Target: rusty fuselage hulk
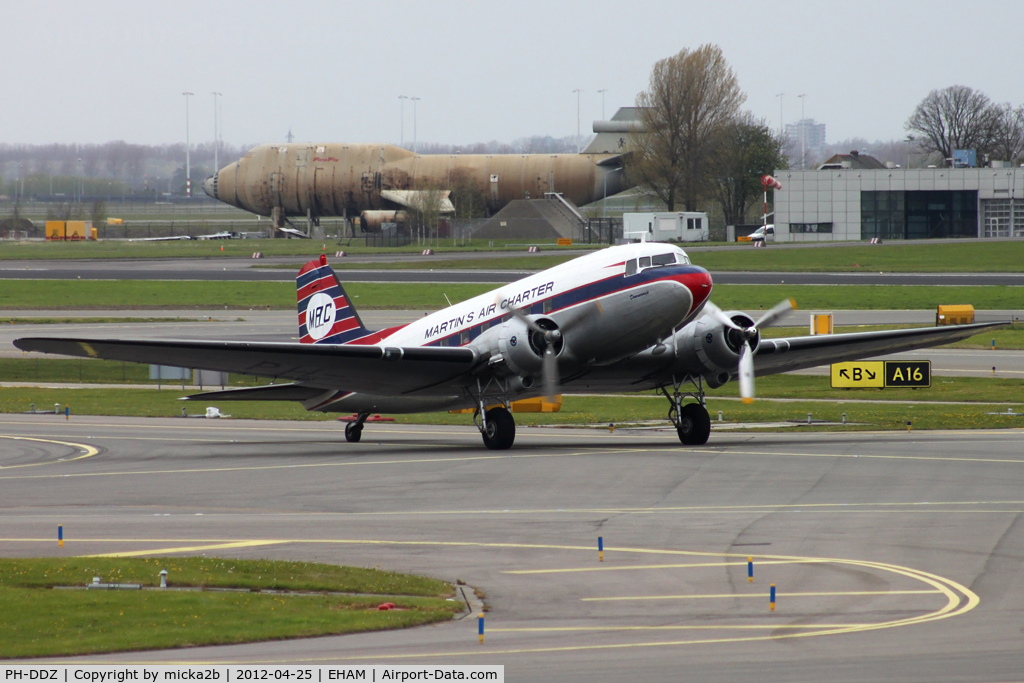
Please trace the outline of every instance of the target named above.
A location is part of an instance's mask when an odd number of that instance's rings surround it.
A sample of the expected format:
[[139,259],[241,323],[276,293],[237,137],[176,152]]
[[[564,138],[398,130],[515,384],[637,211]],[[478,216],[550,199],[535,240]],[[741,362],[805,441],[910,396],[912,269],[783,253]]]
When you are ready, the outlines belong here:
[[[546,193],[557,192],[577,205],[588,204],[626,189],[619,155],[540,154],[424,155],[386,144],[334,144],[262,145],[254,148],[239,160],[223,168],[204,182],[205,193],[219,200],[257,214],[274,217],[283,225],[284,217],[363,216],[366,212],[399,211],[408,208],[386,196],[393,191],[470,189],[482,196],[492,214],[514,199],[542,198]],[[363,220],[363,226],[372,226],[374,221]]]

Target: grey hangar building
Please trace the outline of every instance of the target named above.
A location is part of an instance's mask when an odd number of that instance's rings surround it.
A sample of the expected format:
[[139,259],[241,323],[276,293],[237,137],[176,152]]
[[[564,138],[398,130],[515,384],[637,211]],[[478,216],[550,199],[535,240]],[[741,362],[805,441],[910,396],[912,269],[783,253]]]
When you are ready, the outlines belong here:
[[775,176],[782,182],[782,189],[774,192],[776,241],[846,241],[875,239],[890,240],[948,238],[1024,238],[1024,167],[1011,167],[1004,162],[991,162],[993,166],[981,168],[925,168],[903,169],[884,164],[867,155],[852,153],[832,157],[816,170],[777,170]]

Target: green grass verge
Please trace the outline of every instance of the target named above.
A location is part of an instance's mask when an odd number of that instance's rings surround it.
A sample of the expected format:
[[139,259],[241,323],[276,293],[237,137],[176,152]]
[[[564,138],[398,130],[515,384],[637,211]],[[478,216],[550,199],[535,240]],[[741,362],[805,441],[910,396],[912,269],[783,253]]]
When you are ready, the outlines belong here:
[[[1015,323],[1006,327],[988,331],[939,348],[984,349],[991,349],[993,339],[996,343],[995,348],[1001,350],[1015,350],[1024,349],[1024,323]],[[932,327],[930,325],[907,324],[909,325],[874,325],[838,326],[833,329],[835,334],[924,327]],[[771,338],[801,336],[808,334],[808,327],[779,327],[762,330],[762,337]]]
[[98,575],[104,582],[133,583],[154,587],[160,585],[160,570],[167,570],[169,587],[208,587],[306,591],[322,591],[432,597],[449,597],[454,593],[450,584],[434,579],[367,568],[331,565],[320,563],[192,557],[135,558],[112,557],[77,557],[66,559],[42,558],[0,559],[0,588],[51,588],[55,586],[84,585]]
[[[6,280],[0,290],[0,308],[17,310],[164,309],[295,309],[295,286],[288,282],[94,281],[33,280]],[[715,285],[713,299],[721,308],[767,309],[787,297],[794,297],[801,308],[844,310],[934,309],[938,304],[971,304],[977,309],[1015,309],[1021,307],[1024,288],[1011,286],[902,286],[842,285]],[[445,295],[455,303],[496,288],[489,284],[345,283],[346,289],[359,309],[439,309],[446,306]]]
[[[27,358],[0,358],[0,382],[27,382],[105,384],[147,384],[158,385],[158,380],[149,378],[149,365],[127,362],[84,359],[25,357]],[[270,379],[238,375],[230,375],[230,386],[235,387],[269,384]],[[161,385],[173,387],[176,381],[164,379]],[[190,385],[192,380],[185,380]]]
[[[310,260],[325,252],[333,260],[334,251],[342,250],[354,254],[383,253],[420,253],[424,247],[414,243],[403,247],[366,247],[364,240],[330,239],[314,240],[265,239],[259,240],[202,240],[159,242],[136,242],[120,240],[103,240],[83,242],[8,241],[0,242],[0,260],[196,258],[251,257],[252,252],[261,252],[265,257],[278,256],[294,256]],[[430,246],[438,254],[449,252],[457,253],[499,251],[523,252],[531,240],[511,239],[507,240],[494,240],[494,246],[490,248],[488,240],[476,240],[471,244],[453,246],[449,240]],[[576,244],[571,247],[558,247],[553,244],[544,248],[553,251],[561,250],[599,248],[605,245]]]
[[[984,401],[1024,403],[1024,385],[1021,380],[996,378],[934,378],[931,389],[832,390],[826,376],[780,376],[760,378],[757,384],[759,397],[797,399],[796,403],[761,400],[750,406],[726,398],[737,396],[734,383],[708,393],[709,411],[723,410],[733,420],[776,421],[803,419],[807,412],[833,414],[837,422],[841,412],[861,413],[864,417],[850,420],[870,422],[878,428],[899,428],[907,419],[908,405],[884,401],[945,401],[947,405],[917,405],[916,409],[929,418],[919,426],[927,428],[1024,427],[1024,419],[988,416],[984,413],[1006,410],[979,403]],[[118,415],[152,417],[177,417],[184,406],[192,414],[202,414],[208,402],[236,418],[332,421],[338,416],[307,412],[296,403],[208,401],[188,404],[177,400],[184,392],[151,390],[0,388],[0,412],[13,413],[26,412],[32,402],[40,409],[58,403],[70,407],[72,421],[76,415]],[[545,414],[521,413],[515,416],[519,425],[578,425],[634,422],[665,418],[668,402],[649,393],[619,396],[565,396],[561,412]],[[430,413],[394,416],[397,423],[471,425],[470,414]],[[799,402],[811,398],[831,401],[827,403]],[[854,408],[842,401],[864,401]]]
[[[100,384],[157,385],[157,381],[149,379],[148,365],[127,362],[84,359],[0,358],[0,382],[83,384]],[[875,395],[876,390],[869,390],[868,395],[874,398],[916,400],[920,398],[920,391],[927,391],[933,396],[928,400],[971,401],[994,401],[1015,400],[1012,393],[1021,389],[1012,379],[977,377],[950,378],[934,377],[932,388],[919,390],[890,388],[882,395]],[[841,398],[856,395],[856,390],[842,389],[830,390],[828,378],[820,376],[781,374],[758,379],[759,391],[763,397],[786,398]],[[270,378],[231,374],[229,378],[229,387],[239,387],[270,384]],[[717,389],[709,390],[710,395],[735,396],[737,384],[731,383]],[[180,388],[180,381],[164,380],[159,394],[174,394],[176,386]],[[179,415],[181,405],[193,410],[193,404],[179,403]],[[43,409],[47,405],[39,403],[36,408]],[[239,406],[251,404],[239,402]]]
[[966,241],[956,243],[932,244],[925,241],[894,242],[878,245],[819,247],[804,249],[773,248],[759,249],[751,248],[701,252],[695,252],[690,256],[695,263],[711,270],[740,271],[840,272],[1024,272],[1024,241]]
[[165,318],[157,317],[117,317],[108,316],[104,317],[16,317],[0,320],[0,324],[35,324],[39,325],[56,324],[87,324],[110,323],[156,323],[179,322],[195,322],[201,318],[194,318],[170,317]]
[[[550,268],[578,257],[578,253],[567,255],[527,255],[512,257],[490,257],[475,259],[440,259],[406,260],[383,262],[353,262],[340,259],[331,259],[331,266],[335,271],[352,270],[497,270],[536,271]],[[293,270],[298,271],[303,264],[278,264],[255,267],[259,268]]]
[[[0,559],[0,658],[70,655],[261,641],[400,628],[446,620],[461,610],[461,603],[444,599],[453,591],[445,582],[372,570],[301,563],[190,558],[139,559],[134,558]],[[248,592],[47,590],[51,585],[84,585],[95,575],[112,581],[153,584],[161,568],[167,568],[173,585],[219,586],[245,588],[287,588],[362,592],[367,587],[374,596],[304,595],[279,595]],[[395,603],[399,611],[378,611],[377,606],[384,601]],[[407,597],[412,590],[429,597]]]

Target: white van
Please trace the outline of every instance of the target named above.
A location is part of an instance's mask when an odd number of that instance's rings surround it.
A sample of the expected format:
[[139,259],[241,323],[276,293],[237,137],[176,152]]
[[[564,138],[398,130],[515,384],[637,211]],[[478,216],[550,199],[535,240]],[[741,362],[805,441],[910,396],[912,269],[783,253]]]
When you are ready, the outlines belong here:
[[754,231],[750,236],[751,241],[758,241],[775,242],[775,229],[773,224],[769,224]]

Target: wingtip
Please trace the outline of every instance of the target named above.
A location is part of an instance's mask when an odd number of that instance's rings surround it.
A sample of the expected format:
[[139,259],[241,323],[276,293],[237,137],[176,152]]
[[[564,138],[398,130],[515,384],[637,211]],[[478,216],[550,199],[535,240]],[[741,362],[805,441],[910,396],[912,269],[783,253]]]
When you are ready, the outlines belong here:
[[797,303],[794,298],[790,298],[789,301],[793,310],[797,310],[798,308]]

